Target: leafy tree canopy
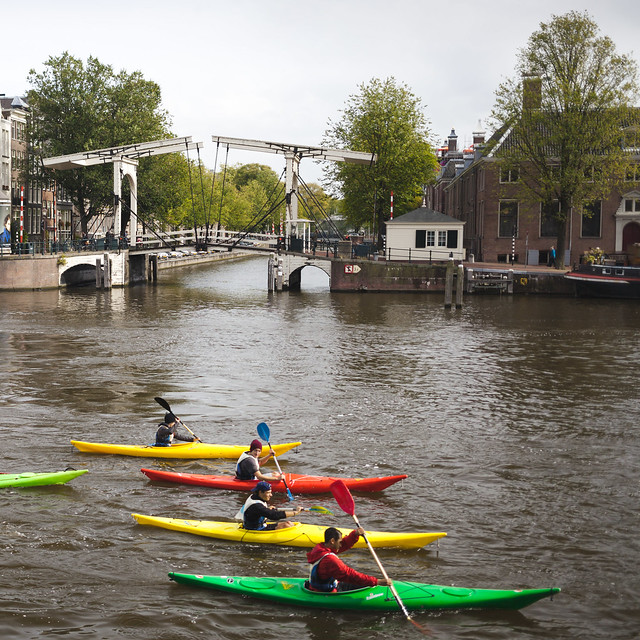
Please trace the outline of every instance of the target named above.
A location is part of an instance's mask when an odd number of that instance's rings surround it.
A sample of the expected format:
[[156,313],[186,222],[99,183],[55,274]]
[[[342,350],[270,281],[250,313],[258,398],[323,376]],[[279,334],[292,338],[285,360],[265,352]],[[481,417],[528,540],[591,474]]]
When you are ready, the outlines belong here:
[[631,106],[638,96],[637,64],[631,57],[617,53],[613,41],[599,34],[599,28],[586,12],[572,11],[564,15],[554,16],[531,35],[527,44],[519,53],[515,76],[501,84],[496,92],[496,101],[492,114],[492,123],[499,131],[508,132],[496,154],[506,166],[518,166],[521,198],[547,205],[557,202],[558,207],[548,207],[554,214],[558,228],[556,266],[563,266],[568,215],[571,207],[581,212],[587,204],[607,196],[618,181],[623,179],[631,159],[623,142],[625,129],[637,122],[637,113]]
[[[57,57],[52,56],[46,61],[42,72],[30,71],[28,81],[31,86],[27,98],[31,108],[30,137],[32,145],[41,145],[46,156],[56,156],[169,137],[170,118],[161,107],[161,92],[157,84],[144,78],[139,71],[115,73],[112,67],[100,63],[97,58],[89,57],[86,63],[66,52]],[[57,172],[56,178],[72,196],[75,205],[81,213],[82,228],[86,231],[88,219],[112,207],[112,194],[113,170],[110,164],[74,170]],[[157,164],[167,164],[155,158],[150,158],[140,170],[140,184],[146,180],[145,172],[152,172]]]
[[401,214],[419,205],[424,186],[434,178],[437,163],[429,138],[429,131],[420,98],[416,97],[407,86],[390,77],[384,80],[375,78],[359,86],[359,93],[350,96],[338,122],[330,121],[323,142],[325,146],[375,153],[378,159],[376,165],[368,166],[345,163],[330,163],[325,172],[325,183],[337,185],[342,195],[344,215],[355,228],[373,224],[374,230],[389,217],[391,190],[394,194],[394,213]]

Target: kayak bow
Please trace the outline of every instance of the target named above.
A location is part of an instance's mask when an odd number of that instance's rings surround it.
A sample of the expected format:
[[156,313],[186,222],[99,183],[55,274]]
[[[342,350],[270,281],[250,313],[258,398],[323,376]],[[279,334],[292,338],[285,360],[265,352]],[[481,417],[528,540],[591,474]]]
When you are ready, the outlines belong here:
[[0,475],[0,488],[5,487],[22,487],[43,486],[63,484],[75,478],[88,472],[88,469],[80,470],[71,470],[38,473],[34,472],[28,472],[16,474],[4,474]]

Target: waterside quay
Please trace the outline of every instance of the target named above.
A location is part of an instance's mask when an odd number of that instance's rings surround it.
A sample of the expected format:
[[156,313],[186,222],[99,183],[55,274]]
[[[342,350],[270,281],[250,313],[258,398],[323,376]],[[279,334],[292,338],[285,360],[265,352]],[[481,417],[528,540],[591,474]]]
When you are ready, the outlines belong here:
[[[574,284],[564,278],[564,271],[538,266],[473,263],[407,263],[343,257],[319,256],[284,251],[270,254],[268,279],[270,291],[299,290],[301,270],[308,267],[321,269],[329,276],[330,290],[336,292],[436,292],[459,291],[458,300],[462,294],[547,294],[575,296]],[[109,288],[162,280],[159,271],[185,266],[246,257],[257,253],[243,248],[230,251],[226,249],[204,253],[186,252],[163,258],[156,253],[124,250],[104,252],[72,252],[62,255],[12,255],[0,257],[0,291],[52,289],[94,283],[97,288]]]

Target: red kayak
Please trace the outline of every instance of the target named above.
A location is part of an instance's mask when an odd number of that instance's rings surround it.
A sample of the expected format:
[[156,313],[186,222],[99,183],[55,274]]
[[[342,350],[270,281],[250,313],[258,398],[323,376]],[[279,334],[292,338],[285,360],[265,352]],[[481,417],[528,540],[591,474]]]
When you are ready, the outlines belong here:
[[[340,478],[351,491],[380,491],[407,477],[407,475],[399,475],[358,479],[354,478],[341,478],[322,476],[316,476],[285,473],[284,477],[292,493],[303,494],[312,494],[329,493],[331,484]],[[151,480],[181,483],[230,490],[251,491],[259,480],[243,481],[229,475],[212,475],[174,472],[155,470],[144,468],[140,470]],[[281,481],[269,481],[274,492],[286,493],[285,482]]]

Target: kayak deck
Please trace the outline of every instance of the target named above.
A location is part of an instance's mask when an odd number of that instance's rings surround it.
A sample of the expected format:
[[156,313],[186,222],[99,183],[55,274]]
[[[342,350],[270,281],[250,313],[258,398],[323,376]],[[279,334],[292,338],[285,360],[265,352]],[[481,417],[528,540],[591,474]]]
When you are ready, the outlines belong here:
[[[289,605],[328,609],[366,610],[376,612],[400,610],[390,588],[381,586],[334,593],[319,593],[305,588],[305,578],[250,577],[193,575],[171,572],[168,577],[176,582],[190,586],[202,587],[259,598]],[[461,609],[477,608],[517,610],[560,592],[560,588],[526,589],[519,590],[477,589],[434,585],[412,582],[394,581],[394,585],[404,605],[409,611],[424,610]]]
[[[173,459],[190,459],[223,458],[237,459],[248,447],[241,445],[222,445],[197,442],[179,442],[167,447],[148,445],[126,445],[88,442],[71,440],[71,444],[75,446],[79,451],[90,453],[111,454],[141,457]],[[277,456],[281,455],[301,444],[301,442],[293,442],[289,443],[271,445]]]
[[[408,477],[407,474],[366,478],[344,478],[285,473],[284,477],[286,481],[278,480],[269,481],[274,492],[286,493],[288,487],[292,493],[303,494],[314,494],[329,493],[331,484],[340,478],[351,491],[380,491]],[[141,472],[153,481],[161,481],[202,486],[226,490],[236,490],[250,492],[259,480],[239,480],[231,475],[219,475],[173,472],[142,468]]]
[[[219,539],[258,544],[274,544],[288,546],[311,548],[324,541],[324,535],[327,525],[319,525],[296,522],[292,527],[270,531],[259,531],[245,530],[240,523],[156,517],[133,513],[132,517],[141,525],[149,525]],[[373,547],[385,547],[409,549],[419,549],[447,535],[443,532],[416,532],[400,533],[368,531],[367,536]],[[366,542],[361,537],[353,548],[366,548]],[[351,529],[339,529],[345,537]]]
[[75,478],[88,472],[88,469],[80,470],[73,470],[69,470],[54,472],[27,472],[16,474],[0,474],[0,488],[5,487],[21,487],[40,486],[57,485],[66,483]]

